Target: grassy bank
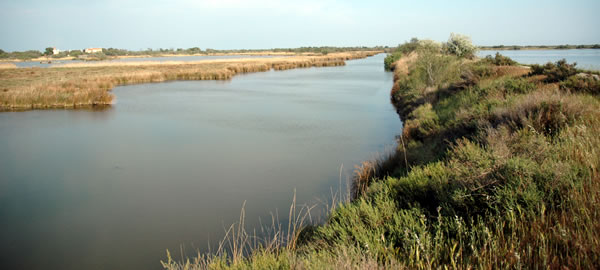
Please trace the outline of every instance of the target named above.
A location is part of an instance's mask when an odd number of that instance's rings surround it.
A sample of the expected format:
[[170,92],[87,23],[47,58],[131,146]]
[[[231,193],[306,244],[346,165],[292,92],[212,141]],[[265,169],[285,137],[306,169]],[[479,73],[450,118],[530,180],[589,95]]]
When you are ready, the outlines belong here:
[[177,80],[227,80],[240,73],[267,71],[272,69],[281,70],[296,68],[334,66],[344,65],[346,60],[362,58],[376,54],[378,52],[346,52],[317,56],[300,56],[280,58],[248,59],[228,59],[191,62],[132,62],[110,63],[101,62],[95,63],[71,64],[59,67],[43,68],[0,68],[0,110],[19,110],[53,108],[71,108],[85,106],[106,105],[112,103],[113,96],[109,91],[116,86],[120,85]]
[[[501,56],[480,60],[435,42],[415,40],[400,47],[393,61],[387,61],[395,73],[392,99],[405,124],[397,152],[388,159],[381,162],[366,162],[357,171],[353,200],[336,205],[324,224],[287,230],[288,239],[268,238],[241,253],[248,241],[233,242],[233,252],[199,256],[186,261],[165,260],[162,265],[168,269],[315,268],[319,269],[454,268],[500,269],[509,268],[552,268],[594,269],[600,267],[600,179],[598,171],[600,164],[600,82],[593,74],[582,73],[565,62],[529,67],[520,66]],[[236,239],[248,239],[239,226]]]

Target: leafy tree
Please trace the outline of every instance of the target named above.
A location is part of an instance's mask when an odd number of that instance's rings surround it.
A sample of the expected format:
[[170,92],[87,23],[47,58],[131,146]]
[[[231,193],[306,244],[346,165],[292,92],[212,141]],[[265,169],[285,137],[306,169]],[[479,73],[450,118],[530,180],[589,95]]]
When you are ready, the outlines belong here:
[[465,35],[451,33],[447,43],[445,45],[446,53],[453,54],[459,57],[463,57],[470,58],[474,57],[475,53],[477,49],[472,43],[471,38]]
[[52,47],[49,47],[45,48],[44,56],[45,55],[53,55],[54,48]]
[[72,50],[67,53],[71,56],[76,57],[84,53],[81,52],[83,51],[77,50]]

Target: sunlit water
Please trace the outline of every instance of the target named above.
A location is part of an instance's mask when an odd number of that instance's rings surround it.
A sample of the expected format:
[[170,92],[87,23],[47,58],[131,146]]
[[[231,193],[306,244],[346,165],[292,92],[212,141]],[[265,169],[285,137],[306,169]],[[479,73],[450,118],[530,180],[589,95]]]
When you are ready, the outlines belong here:
[[600,70],[600,49],[571,49],[567,50],[504,50],[500,51],[492,50],[485,50],[477,52],[479,57],[485,57],[486,55],[490,55],[494,56],[497,52],[505,56],[507,56],[520,63],[525,64],[544,64],[548,62],[556,62],[564,58],[569,63],[576,62],[578,68],[594,70]]
[[295,189],[299,204],[312,204],[330,199],[330,190],[340,190],[340,168],[343,163],[342,182],[351,174],[354,165],[395,144],[395,136],[400,133],[401,122],[389,100],[393,74],[383,71],[383,54],[368,59],[348,61],[346,66],[275,71],[236,76],[230,81],[186,81],[118,87],[114,91],[118,101],[111,108],[101,111],[79,110],[54,110],[0,113],[0,269],[160,269],[159,260],[166,258],[165,250],[170,249],[178,258],[182,244],[189,254],[195,250],[206,251],[209,244],[213,247],[223,236],[224,228],[236,221],[245,202],[248,228],[259,226],[259,218],[267,224],[273,211],[285,221]]

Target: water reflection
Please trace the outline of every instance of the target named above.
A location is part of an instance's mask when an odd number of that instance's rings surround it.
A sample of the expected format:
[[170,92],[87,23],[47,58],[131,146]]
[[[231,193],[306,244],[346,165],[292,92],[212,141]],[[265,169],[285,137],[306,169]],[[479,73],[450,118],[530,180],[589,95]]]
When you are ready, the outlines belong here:
[[393,74],[383,71],[383,54],[363,60],[349,61],[347,66],[274,71],[236,76],[230,81],[188,81],[126,86],[114,89],[118,103],[105,108],[94,107],[83,110],[55,110],[0,113],[0,207],[2,264],[10,268],[27,269],[58,268],[65,269],[98,268],[159,269],[166,248],[176,252],[183,243],[192,254],[195,247],[206,252],[209,242],[214,246],[223,235],[224,229],[239,218],[240,208],[245,201],[248,227],[255,227],[270,219],[270,212],[277,213],[285,220],[295,189],[299,204],[310,204],[330,198],[330,190],[340,188],[340,168],[343,163],[342,181],[352,173],[353,165],[394,144],[396,135],[400,132],[401,123],[389,100]]

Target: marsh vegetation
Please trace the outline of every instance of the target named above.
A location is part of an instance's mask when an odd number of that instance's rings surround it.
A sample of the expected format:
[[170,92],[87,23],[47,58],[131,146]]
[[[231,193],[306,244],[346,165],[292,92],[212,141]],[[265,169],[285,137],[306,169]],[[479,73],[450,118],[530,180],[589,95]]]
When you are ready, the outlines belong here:
[[107,105],[111,104],[113,99],[110,89],[118,85],[179,80],[227,80],[240,73],[259,72],[297,68],[332,66],[344,65],[346,60],[362,58],[376,54],[378,52],[366,51],[358,52],[335,53],[319,56],[301,56],[281,58],[256,59],[216,60],[189,62],[115,62],[80,63],[48,68],[0,69],[0,110],[13,110],[55,108],[70,108],[86,106]]
[[257,245],[243,257],[226,255],[200,256],[191,260],[178,261],[169,256],[162,264],[168,269],[323,268],[369,269],[392,268],[424,269],[439,268],[597,268],[600,264],[600,203],[600,158],[600,109],[597,89],[598,79],[593,73],[574,70],[574,66],[563,61],[531,68],[519,65],[501,56],[480,60],[469,59],[463,50],[444,50],[446,46],[426,41],[414,41],[402,47],[384,63],[395,71],[392,99],[405,123],[397,152],[382,162],[367,162],[357,169],[354,198],[334,206],[325,223],[292,231],[298,234],[289,242],[273,242],[269,239]]

